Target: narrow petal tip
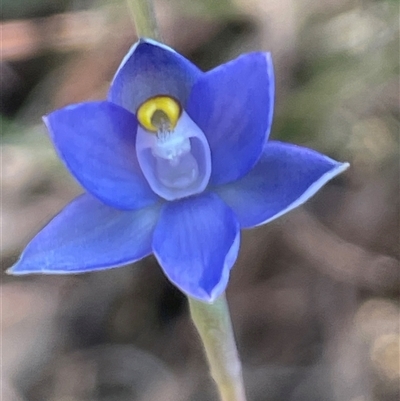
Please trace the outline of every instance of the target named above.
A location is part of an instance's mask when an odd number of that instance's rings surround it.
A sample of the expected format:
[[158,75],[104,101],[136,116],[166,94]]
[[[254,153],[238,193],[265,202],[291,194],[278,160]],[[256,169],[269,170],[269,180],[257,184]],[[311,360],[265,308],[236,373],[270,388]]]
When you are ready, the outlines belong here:
[[14,272],[14,268],[13,266],[11,267],[6,270],[5,271],[4,273],[8,275],[17,275],[19,274]]

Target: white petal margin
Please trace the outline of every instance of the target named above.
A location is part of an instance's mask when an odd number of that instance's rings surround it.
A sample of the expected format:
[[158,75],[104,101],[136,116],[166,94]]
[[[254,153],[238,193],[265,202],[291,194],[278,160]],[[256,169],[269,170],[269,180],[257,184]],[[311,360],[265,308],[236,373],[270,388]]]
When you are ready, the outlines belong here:
[[260,226],[278,218],[303,204],[313,196],[328,182],[349,168],[350,164],[346,161],[329,172],[325,174],[317,181],[312,184],[297,200],[292,203],[286,208],[280,212],[258,224],[255,226]]
[[230,275],[230,271],[232,267],[236,261],[238,256],[240,245],[241,233],[238,229],[236,236],[232,245],[226,256],[225,260],[222,274],[221,279],[211,292],[209,300],[206,302],[213,303],[216,299],[220,297],[227,287]]
[[142,43],[148,43],[153,45],[164,49],[171,52],[176,53],[176,51],[168,46],[151,39],[147,38],[141,38],[141,39],[132,45],[128,52],[124,57],[121,62],[115,74],[111,83],[111,85],[112,85],[115,79],[128,60],[129,60],[135,51],[138,45]]

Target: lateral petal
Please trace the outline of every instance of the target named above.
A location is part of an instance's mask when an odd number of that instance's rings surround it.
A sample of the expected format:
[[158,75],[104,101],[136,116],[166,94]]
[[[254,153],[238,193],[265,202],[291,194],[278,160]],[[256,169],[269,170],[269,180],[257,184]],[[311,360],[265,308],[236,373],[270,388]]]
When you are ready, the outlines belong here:
[[253,167],[260,157],[269,134],[272,122],[274,99],[274,78],[272,60],[270,53],[250,53],[218,67],[204,74],[193,86],[187,106],[187,113],[205,134],[210,146],[212,158],[212,167],[211,184],[220,185],[234,181],[242,177]]
[[215,188],[215,192],[233,209],[237,216],[242,228],[248,228],[267,223],[301,205],[311,197],[330,180],[348,168],[349,163],[341,163],[310,149],[294,145],[271,141],[266,145],[263,155],[255,167],[244,177],[236,182]]
[[135,145],[137,128],[138,124],[135,116],[117,105],[104,101],[75,104],[55,111],[43,118],[49,130],[51,138],[60,156],[67,167],[84,188],[105,203],[118,209],[136,209],[147,206],[155,202],[158,198],[150,188],[141,170],[136,156]]
[[153,231],[159,215],[160,205],[156,204],[143,209],[132,211],[121,211],[105,205],[91,195],[85,194],[75,199],[68,205],[41,230],[26,247],[18,262],[8,270],[9,274],[20,275],[36,273],[53,274],[64,274],[79,273],[112,268],[134,262],[150,254]]

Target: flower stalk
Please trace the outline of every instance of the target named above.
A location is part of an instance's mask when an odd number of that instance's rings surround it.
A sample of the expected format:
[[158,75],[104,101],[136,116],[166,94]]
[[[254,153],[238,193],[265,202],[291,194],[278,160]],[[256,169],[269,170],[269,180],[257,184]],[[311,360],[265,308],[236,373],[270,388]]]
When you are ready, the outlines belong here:
[[145,37],[157,40],[158,41],[162,41],[162,39],[158,28],[156,19],[152,0],[128,0],[128,5],[132,13],[136,30],[137,36],[140,37]]
[[235,341],[227,302],[224,294],[211,304],[205,303],[188,297],[191,316],[203,343],[210,368],[211,374],[217,385],[220,395],[221,401],[246,401],[241,364],[239,359]]

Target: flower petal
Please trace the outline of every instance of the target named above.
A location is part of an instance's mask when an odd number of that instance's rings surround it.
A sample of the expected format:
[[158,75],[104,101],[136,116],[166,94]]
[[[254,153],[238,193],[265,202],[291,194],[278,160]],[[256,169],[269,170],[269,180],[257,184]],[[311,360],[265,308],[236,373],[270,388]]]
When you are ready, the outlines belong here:
[[240,234],[239,225],[233,213],[216,194],[208,193],[164,204],[153,238],[153,251],[168,279],[186,294],[192,297],[208,302],[212,302],[225,290],[228,280],[230,270],[236,260],[240,242]]
[[212,184],[218,185],[230,182],[242,177],[253,167],[259,158],[269,134],[272,122],[274,95],[274,80],[272,60],[270,53],[253,53],[240,57],[209,72],[204,74],[194,85],[186,108],[187,112],[205,134],[209,142],[212,156],[212,163],[213,169],[211,179]]
[[120,211],[105,205],[90,195],[84,194],[73,201],[62,210],[48,225],[44,227],[28,245],[22,254],[20,260],[7,273],[18,275],[34,273],[62,274],[77,273],[106,269],[123,265],[137,261],[151,253],[151,241],[153,230],[159,215],[160,208],[159,204],[135,211]]
[[62,159],[71,172],[86,190],[107,204],[120,209],[137,209],[154,203],[158,198],[151,189],[142,173],[136,157],[135,145],[137,128],[138,124],[134,115],[114,104],[102,101],[77,104],[55,111],[44,118],[55,146]]
[[315,151],[299,146],[272,141],[265,146],[263,155],[253,170],[239,181],[216,188],[215,191],[236,213],[242,228],[248,228],[266,223],[280,216],[301,205],[311,197],[324,185],[330,180],[348,168],[350,164],[337,162]]
[[188,95],[193,84],[202,73],[199,69],[184,57],[165,45],[149,39],[141,39],[134,44],[125,57],[116,73],[112,82],[108,97],[109,100],[135,113],[139,105],[149,98],[162,94],[174,97],[180,101],[183,107],[186,103]]

